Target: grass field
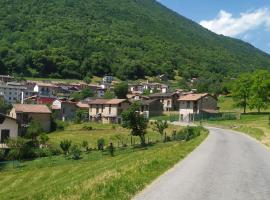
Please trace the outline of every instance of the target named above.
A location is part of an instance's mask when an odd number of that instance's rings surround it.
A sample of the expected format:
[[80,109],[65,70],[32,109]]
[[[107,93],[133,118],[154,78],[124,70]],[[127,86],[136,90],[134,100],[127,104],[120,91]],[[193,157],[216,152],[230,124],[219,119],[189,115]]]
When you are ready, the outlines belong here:
[[[246,133],[251,136],[262,142],[264,144],[270,147],[270,135],[269,114],[269,109],[261,111],[264,113],[260,114],[257,114],[256,111],[247,110],[248,114],[245,115],[241,115],[241,118],[237,120],[214,121],[207,121],[206,124],[219,127],[232,129],[235,130]],[[219,99],[219,103],[220,111],[223,112],[235,112],[240,113],[243,111],[235,106],[233,101],[232,98],[228,97],[223,97]]]
[[[101,138],[105,139],[106,144],[109,144],[111,142],[116,146],[122,146],[122,144],[130,145],[132,139],[132,143],[139,144],[140,142],[139,137],[133,137],[131,138],[129,130],[123,128],[119,125],[104,124],[92,123],[84,123],[82,124],[73,124],[66,127],[64,131],[59,131],[49,134],[50,142],[54,145],[59,145],[60,142],[65,139],[71,140],[74,143],[80,145],[83,141],[87,141],[90,145],[91,148],[96,148],[97,144],[97,140]],[[163,140],[163,136],[162,136],[153,130],[153,125],[149,124],[148,133],[146,136],[146,142],[154,142]],[[178,131],[182,128],[178,126],[169,125],[169,128],[165,130],[169,137],[173,132],[174,129]],[[84,127],[88,127],[91,126],[93,130],[88,130]]]
[[[5,170],[0,171],[0,200],[7,200],[15,199],[22,200],[33,199],[37,200],[56,199],[64,200],[69,199],[84,199],[86,200],[93,199],[97,200],[102,199],[129,199],[160,175],[166,171],[196,148],[206,137],[208,133],[202,133],[200,136],[188,142],[177,142],[159,143],[144,149],[127,147],[125,150],[117,151],[115,157],[111,157],[105,153],[94,151],[89,154],[84,154],[82,159],[77,161],[60,156],[49,158],[43,158],[25,162],[21,164],[21,167],[13,169],[10,165],[6,166]],[[57,133],[52,136],[59,139],[61,137],[66,138],[68,135],[61,136]],[[106,135],[108,130],[106,128]]]

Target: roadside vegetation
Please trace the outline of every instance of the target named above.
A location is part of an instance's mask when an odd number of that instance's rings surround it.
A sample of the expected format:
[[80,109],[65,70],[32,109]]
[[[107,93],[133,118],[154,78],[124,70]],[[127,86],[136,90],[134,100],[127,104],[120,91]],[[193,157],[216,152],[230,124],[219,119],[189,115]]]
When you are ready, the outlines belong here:
[[[207,137],[207,132],[204,128],[198,127],[191,127],[183,128],[170,125],[165,129],[168,135],[165,143],[163,139],[164,136],[159,133],[154,131],[156,125],[150,123],[147,129],[150,139],[145,139],[145,145],[141,147],[141,140],[136,137],[132,137],[138,139],[130,143],[130,139],[129,130],[117,125],[106,125],[90,123],[84,123],[82,124],[71,124],[64,127],[64,130],[55,132],[50,134],[46,144],[52,143],[54,147],[58,146],[59,155],[55,155],[49,154],[33,160],[17,159],[12,162],[2,162],[0,166],[0,185],[6,185],[9,187],[0,187],[0,193],[1,199],[107,199],[111,199],[117,196],[117,199],[128,199],[141,190],[148,184],[175,164],[182,159],[202,142]],[[119,142],[118,134],[122,134],[126,142]],[[81,129],[87,127],[87,131]]]
[[248,108],[247,107],[246,114],[241,114],[243,110],[237,106],[233,100],[233,98],[229,96],[227,97],[224,96],[219,98],[219,103],[220,111],[223,112],[231,113],[235,113],[237,117],[236,119],[224,120],[217,120],[213,119],[205,121],[204,124],[221,127],[222,128],[226,128],[231,129],[245,133],[253,137],[269,147],[270,147],[270,131],[269,108],[262,110],[261,109],[261,113],[257,113],[257,112]]

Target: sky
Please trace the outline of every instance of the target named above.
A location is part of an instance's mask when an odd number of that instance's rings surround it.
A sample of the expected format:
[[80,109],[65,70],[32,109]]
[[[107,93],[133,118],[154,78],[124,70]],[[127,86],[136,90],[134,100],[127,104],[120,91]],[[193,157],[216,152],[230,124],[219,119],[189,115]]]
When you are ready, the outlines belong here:
[[161,3],[167,7],[192,20],[198,23],[204,27],[218,34],[221,34],[235,38],[241,39],[252,44],[254,46],[270,54],[270,0],[157,0]]

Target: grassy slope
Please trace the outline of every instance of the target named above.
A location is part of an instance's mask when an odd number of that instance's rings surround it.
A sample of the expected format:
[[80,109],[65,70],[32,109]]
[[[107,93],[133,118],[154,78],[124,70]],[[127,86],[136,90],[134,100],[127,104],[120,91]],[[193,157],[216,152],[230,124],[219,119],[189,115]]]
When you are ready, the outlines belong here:
[[[106,143],[113,142],[115,146],[118,146],[118,143],[130,144],[131,137],[129,130],[125,129],[118,125],[105,124],[89,123],[82,124],[76,124],[68,126],[64,131],[58,131],[48,135],[52,144],[57,145],[64,139],[68,139],[77,144],[81,144],[84,140],[88,142],[92,148],[95,148],[97,144],[97,140],[100,138],[104,138]],[[153,142],[164,139],[158,133],[154,132],[151,123],[148,129],[148,133],[146,137],[147,142],[149,140]],[[170,125],[166,131],[169,136],[173,131],[173,129],[180,130],[182,127]],[[86,130],[82,128],[86,126],[92,126],[94,130]],[[139,144],[139,137],[133,137],[132,140]]]
[[[226,128],[228,128],[243,132],[253,137],[270,147],[270,131],[269,118],[269,114],[266,113],[262,114],[255,114],[257,113],[250,111],[252,110],[248,110],[249,113],[241,116],[241,119],[236,120],[214,121],[209,121],[207,122],[208,124]],[[224,97],[220,99],[219,100],[219,108],[220,106],[222,112],[236,112],[240,113],[241,109],[235,107],[232,98]],[[262,112],[269,112],[269,110],[265,110]]]
[[119,153],[113,158],[107,155],[103,155],[99,152],[94,152],[88,155],[84,155],[83,159],[76,161],[65,159],[61,156],[50,159],[46,158],[38,160],[26,162],[24,167],[17,169],[0,172],[0,185],[5,187],[0,187],[0,196],[2,200],[21,199],[85,199],[118,199],[130,199],[136,193],[142,189],[153,180],[170,168],[194,149],[206,138],[207,134],[203,133],[201,136],[187,143],[178,142],[164,143],[160,143],[145,150],[137,149],[128,149]]

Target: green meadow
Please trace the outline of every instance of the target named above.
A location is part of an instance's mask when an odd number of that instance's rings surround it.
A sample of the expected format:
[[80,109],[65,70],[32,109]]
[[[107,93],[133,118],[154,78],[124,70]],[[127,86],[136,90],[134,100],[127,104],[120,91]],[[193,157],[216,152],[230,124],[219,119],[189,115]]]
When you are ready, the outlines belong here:
[[[192,151],[207,137],[207,133],[203,132],[200,136],[187,142],[179,141],[169,142],[165,143],[161,142],[154,143],[154,141],[161,140],[161,136],[154,132],[150,125],[148,137],[153,144],[141,149],[137,146],[131,146],[116,148],[115,154],[112,158],[107,150],[101,151],[94,150],[89,153],[84,152],[79,160],[74,160],[63,155],[36,159],[31,161],[14,162],[9,162],[1,165],[0,172],[0,200],[10,200],[14,199],[23,200],[44,200],[48,199],[63,200],[92,199],[96,200],[103,199],[129,199],[162,174],[188,155]],[[101,137],[105,139],[106,143],[113,142],[116,144],[119,138],[120,133],[123,141],[126,137],[127,142],[130,138],[129,131],[118,126],[95,124],[91,124],[93,130],[84,130],[85,125],[90,126],[88,124],[70,125],[63,131],[55,132],[49,135],[50,141],[53,145],[57,145],[62,139],[70,139],[74,143],[79,144],[84,140],[88,141],[93,148],[95,148],[96,140]],[[175,129],[181,129],[181,127],[170,126],[167,130],[168,134]]]

